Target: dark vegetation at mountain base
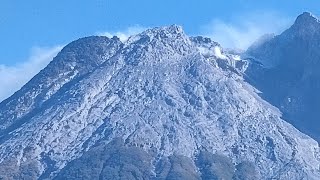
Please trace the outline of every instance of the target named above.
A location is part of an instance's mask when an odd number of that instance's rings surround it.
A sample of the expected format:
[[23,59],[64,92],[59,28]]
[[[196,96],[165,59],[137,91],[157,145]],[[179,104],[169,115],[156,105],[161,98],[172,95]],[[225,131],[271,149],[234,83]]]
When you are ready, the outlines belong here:
[[249,162],[243,162],[235,166],[227,156],[216,154],[201,150],[196,160],[180,155],[174,155],[167,157],[163,157],[155,162],[155,158],[152,157],[152,153],[149,153],[138,147],[126,146],[121,139],[117,139],[108,144],[103,143],[93,148],[78,159],[75,160],[67,165],[58,175],[54,180],[73,179],[139,179],[139,180],[146,179],[163,180],[167,179],[174,180],[197,180],[202,179],[211,180],[218,180],[222,179],[227,180],[253,180],[259,177],[254,165]]

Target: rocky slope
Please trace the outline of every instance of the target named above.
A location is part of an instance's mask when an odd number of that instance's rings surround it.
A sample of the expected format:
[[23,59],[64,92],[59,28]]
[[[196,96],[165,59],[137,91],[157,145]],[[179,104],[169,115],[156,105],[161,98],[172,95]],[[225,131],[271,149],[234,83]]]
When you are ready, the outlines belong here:
[[236,56],[225,54],[218,44],[207,38],[199,37],[189,38],[179,26],[173,26],[151,29],[131,37],[124,44],[115,37],[111,39],[104,37],[89,37],[77,40],[66,46],[51,63],[19,91],[0,104],[1,136],[0,143],[0,177],[4,179],[161,179],[315,179],[320,179],[319,144],[280,118],[281,114],[278,110],[257,96],[255,89],[243,80],[242,73],[248,64]]
[[253,46],[246,52],[255,58],[254,59],[262,64],[253,63],[247,71],[248,78],[250,82],[263,92],[263,97],[276,106],[282,111],[286,120],[294,125],[302,131],[313,137],[319,141],[320,139],[319,122],[320,92],[320,75],[319,71],[320,65],[320,22],[316,17],[307,12],[300,15],[292,26],[287,30],[281,34],[272,38],[257,46]]

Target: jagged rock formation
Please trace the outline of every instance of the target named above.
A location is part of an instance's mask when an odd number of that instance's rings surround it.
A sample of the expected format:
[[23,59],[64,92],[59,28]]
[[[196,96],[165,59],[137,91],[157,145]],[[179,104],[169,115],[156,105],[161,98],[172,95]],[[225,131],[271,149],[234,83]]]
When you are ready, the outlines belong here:
[[257,96],[254,88],[243,80],[242,73],[247,64],[232,55],[224,54],[222,49],[217,43],[205,38],[189,38],[179,26],[173,26],[151,29],[131,37],[124,44],[116,38],[96,37],[89,37],[77,40],[64,48],[50,64],[14,95],[0,104],[1,135],[0,142],[0,177],[10,179],[54,179],[91,178],[181,179],[219,178],[230,179],[253,178],[272,179],[320,179],[318,143],[300,132],[280,118],[281,114],[278,110]]

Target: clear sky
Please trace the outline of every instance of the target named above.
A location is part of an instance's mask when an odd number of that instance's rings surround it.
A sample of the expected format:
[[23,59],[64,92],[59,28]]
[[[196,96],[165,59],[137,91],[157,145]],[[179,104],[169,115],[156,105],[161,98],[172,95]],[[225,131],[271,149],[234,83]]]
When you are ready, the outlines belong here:
[[291,24],[296,16],[305,11],[309,11],[316,15],[320,15],[320,0],[314,0],[49,0],[0,0],[0,87],[0,102],[2,92],[12,86],[17,89],[47,64],[63,45],[80,37],[102,33],[111,34],[117,32],[126,34],[134,33],[137,29],[174,24],[182,25],[186,33],[190,35],[207,35],[219,42],[224,46],[244,49],[255,39],[264,33],[279,32]]
[[294,17],[304,11],[310,11],[317,15],[320,5],[320,0],[56,0],[52,1],[42,0],[31,0],[27,1],[9,0],[0,0],[0,64],[5,64],[10,65],[26,59],[31,48],[36,46],[45,47],[68,43],[70,41],[80,37],[94,34],[100,31],[109,31],[111,32],[123,30],[131,26],[138,25],[144,27],[149,27],[173,24],[177,24],[182,25],[187,33],[192,34],[201,33],[201,28],[215,19],[227,22],[232,22],[235,17],[252,12],[274,12],[285,17]]

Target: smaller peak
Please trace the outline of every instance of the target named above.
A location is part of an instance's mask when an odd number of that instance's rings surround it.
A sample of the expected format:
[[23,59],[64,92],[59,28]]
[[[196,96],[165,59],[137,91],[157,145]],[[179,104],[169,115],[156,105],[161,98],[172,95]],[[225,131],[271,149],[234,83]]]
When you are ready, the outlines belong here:
[[73,41],[66,46],[67,47],[76,47],[80,45],[86,46],[93,45],[101,44],[106,43],[110,43],[116,41],[120,41],[118,37],[114,36],[115,37],[111,38],[104,36],[86,36],[88,37],[83,37]]
[[65,46],[58,54],[56,58],[59,61],[70,62],[80,62],[93,63],[94,64],[99,61],[104,61],[105,59],[100,58],[106,54],[110,54],[114,53],[117,49],[119,49],[122,44],[122,42],[116,37],[111,38],[104,36],[87,36],[89,37],[84,37],[73,41]]
[[315,16],[310,12],[303,12],[302,14],[297,17],[301,17],[306,18],[313,17],[314,19]]
[[301,25],[305,25],[310,24],[319,23],[319,22],[318,18],[311,13],[309,12],[305,12],[303,13],[297,17],[296,22],[295,20],[295,24]]

